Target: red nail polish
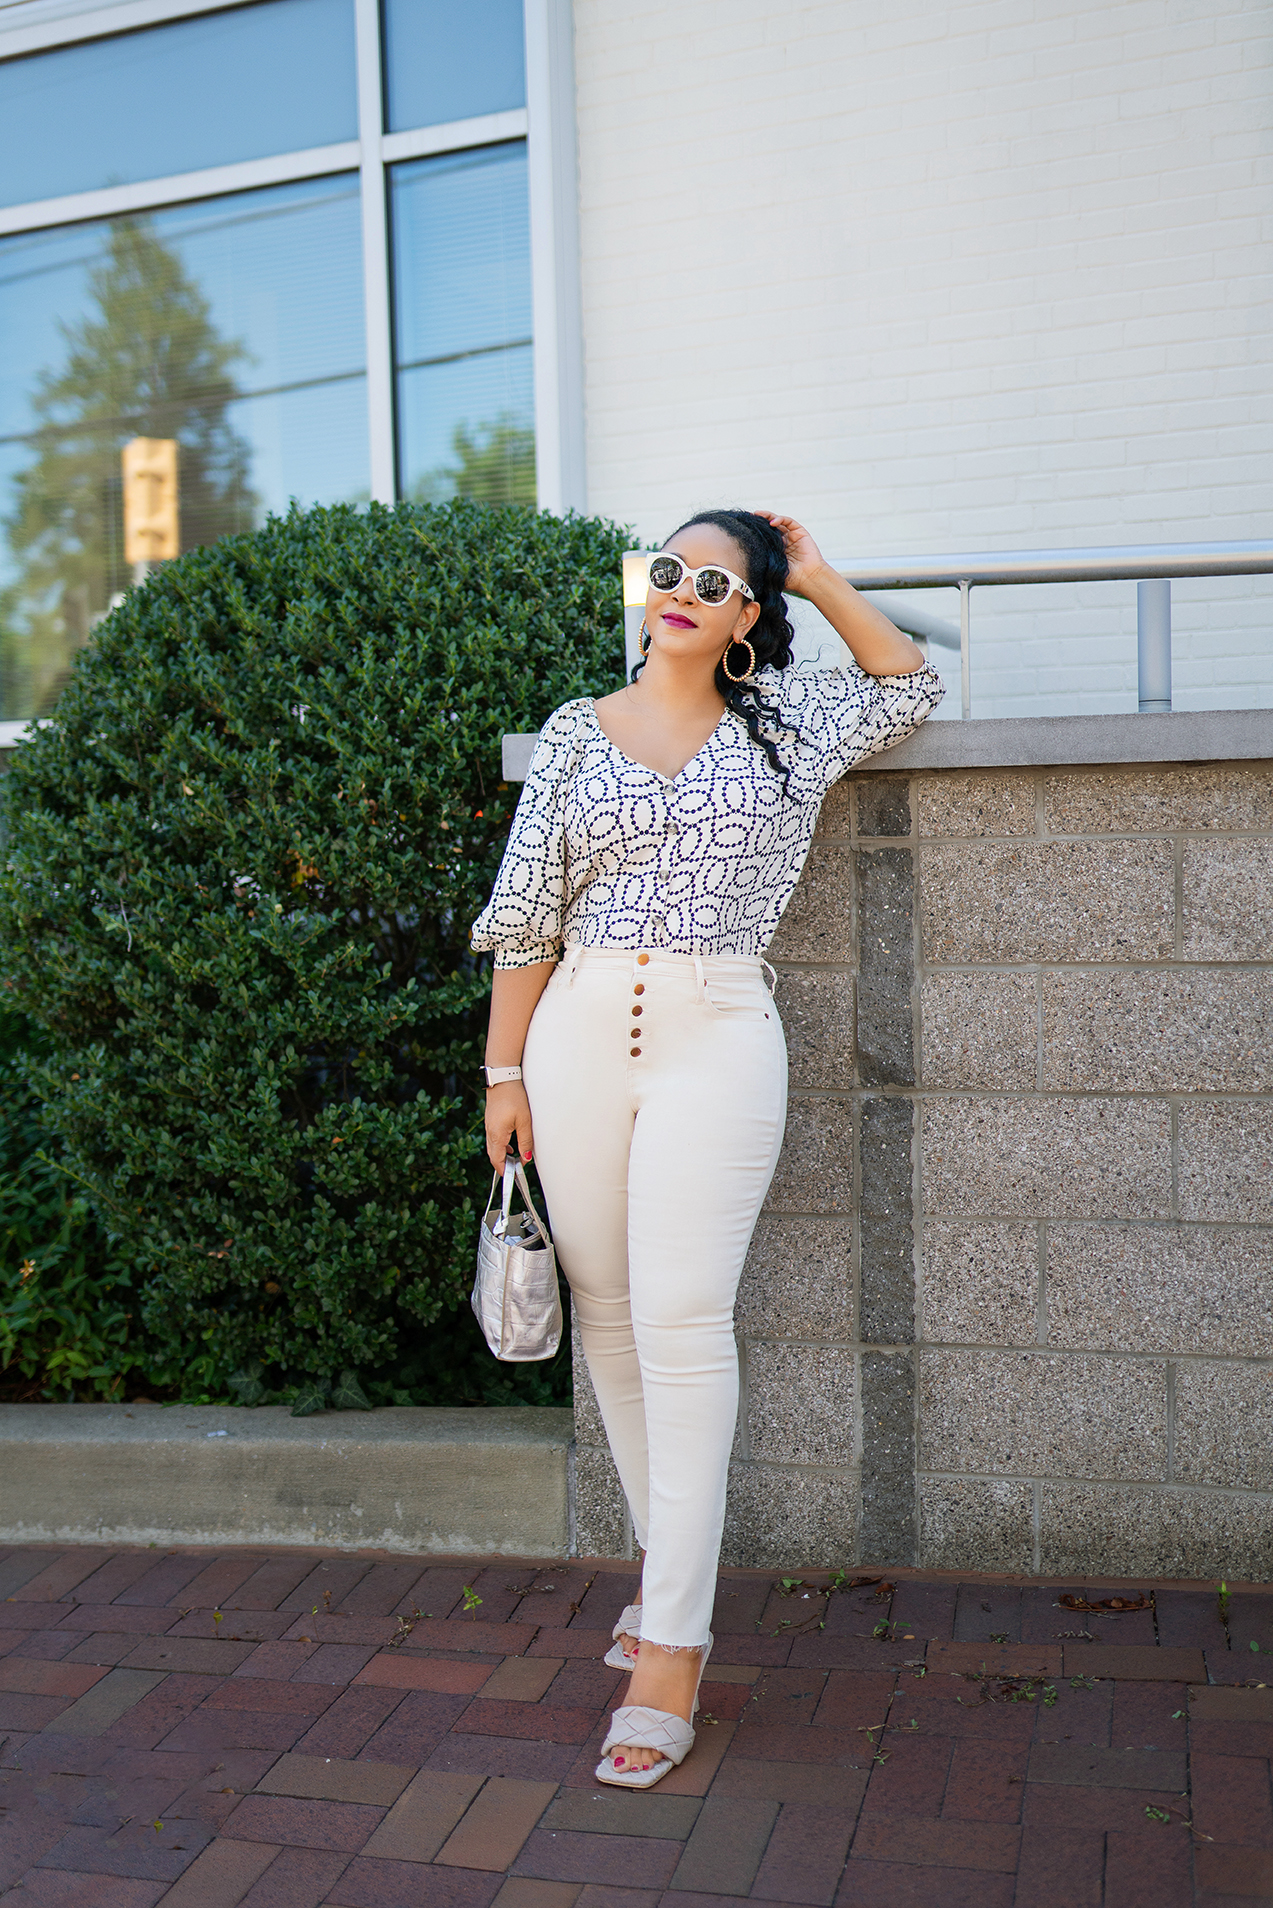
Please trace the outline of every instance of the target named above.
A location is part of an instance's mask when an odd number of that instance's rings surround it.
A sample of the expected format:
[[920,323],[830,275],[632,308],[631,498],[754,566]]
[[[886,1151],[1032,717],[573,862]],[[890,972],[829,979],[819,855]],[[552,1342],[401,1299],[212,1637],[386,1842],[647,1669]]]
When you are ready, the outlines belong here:
[[625,1759],[622,1757],[614,1757],[614,1766],[617,1768],[621,1768],[625,1766]]

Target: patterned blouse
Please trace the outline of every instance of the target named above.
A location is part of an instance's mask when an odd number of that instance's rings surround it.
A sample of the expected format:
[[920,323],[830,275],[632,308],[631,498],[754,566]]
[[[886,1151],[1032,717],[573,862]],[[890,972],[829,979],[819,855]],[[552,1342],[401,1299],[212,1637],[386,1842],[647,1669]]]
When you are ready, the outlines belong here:
[[787,790],[738,716],[728,709],[700,751],[671,779],[623,754],[603,733],[591,699],[577,699],[558,707],[541,730],[491,898],[471,931],[474,951],[493,951],[499,969],[520,968],[559,958],[564,944],[617,949],[660,949],[698,955],[762,955],[800,877],[825,793],[853,764],[900,741],[921,724],[943,697],[943,683],[929,666],[910,674],[872,677],[852,666],[831,671],[761,670],[756,687],[792,726],[774,738],[790,776]]

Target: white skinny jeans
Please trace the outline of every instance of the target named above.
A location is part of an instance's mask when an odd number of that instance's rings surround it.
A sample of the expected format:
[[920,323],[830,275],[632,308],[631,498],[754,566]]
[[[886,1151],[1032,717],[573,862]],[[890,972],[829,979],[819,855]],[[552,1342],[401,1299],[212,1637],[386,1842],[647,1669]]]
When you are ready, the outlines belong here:
[[585,949],[569,948],[541,998],[528,1031],[522,1066],[533,1117],[535,1156],[562,1269],[570,1284],[590,1373],[638,1540],[645,1549],[642,1637],[667,1647],[702,1647],[709,1632],[739,1391],[732,1309],[744,1256],[778,1157],[785,1122],[787,1069],[784,1035],[758,959]]

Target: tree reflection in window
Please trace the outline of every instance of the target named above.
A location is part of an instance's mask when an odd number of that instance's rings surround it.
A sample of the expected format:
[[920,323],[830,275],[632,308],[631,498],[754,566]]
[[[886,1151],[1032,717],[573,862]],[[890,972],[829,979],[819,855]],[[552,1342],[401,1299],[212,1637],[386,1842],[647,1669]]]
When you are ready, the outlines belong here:
[[0,598],[0,661],[4,674],[4,705],[44,714],[56,699],[76,651],[132,577],[123,553],[121,451],[131,437],[178,439],[182,547],[188,549],[253,524],[257,501],[249,483],[250,448],[226,415],[241,393],[234,371],[249,359],[243,345],[219,336],[203,292],[145,217],[123,217],[106,228],[102,257],[89,275],[87,309],[78,320],[60,325],[65,345],[62,363],[41,373],[31,399],[33,460],[14,478],[14,505],[3,527],[17,573]]

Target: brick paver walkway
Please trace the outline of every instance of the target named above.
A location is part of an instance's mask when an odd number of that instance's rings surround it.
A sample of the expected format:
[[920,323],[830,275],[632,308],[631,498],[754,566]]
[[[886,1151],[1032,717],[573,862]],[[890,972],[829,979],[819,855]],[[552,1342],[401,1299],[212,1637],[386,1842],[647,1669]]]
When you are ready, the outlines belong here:
[[1081,1606],[1153,1586],[1068,1586],[913,1574],[831,1596],[781,1593],[771,1572],[723,1572],[699,1740],[687,1763],[646,1796],[599,1788],[591,1777],[607,1715],[623,1679],[599,1661],[635,1577],[623,1565],[447,1562],[329,1553],[77,1549],[0,1551],[0,1892],[18,1908],[490,1908],[728,1908],[745,1900],[833,1908],[1164,1908],[1273,1902],[1273,1692],[1260,1679],[1273,1644],[1273,1590],[1233,1591],[1224,1624],[1214,1588],[1159,1585],[1143,1609],[1115,1614]]

